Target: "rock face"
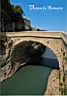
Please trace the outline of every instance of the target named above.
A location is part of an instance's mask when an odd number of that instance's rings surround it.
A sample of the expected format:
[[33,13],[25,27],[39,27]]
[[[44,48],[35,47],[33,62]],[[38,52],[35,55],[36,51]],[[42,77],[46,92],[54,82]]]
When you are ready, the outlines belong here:
[[30,57],[27,53],[28,41],[24,41],[15,46],[11,54],[11,60],[12,64],[18,63],[19,64],[23,63],[30,59]]
[[41,56],[46,49],[46,48],[47,47],[42,44],[38,42],[29,41],[28,52],[29,56],[32,58],[36,58],[41,57]]
[[42,60],[41,57],[43,53],[46,49],[46,48],[47,47],[42,44],[38,42],[29,41],[29,45],[27,49],[28,49],[28,53],[31,59],[29,63],[30,64],[39,64],[41,61]]

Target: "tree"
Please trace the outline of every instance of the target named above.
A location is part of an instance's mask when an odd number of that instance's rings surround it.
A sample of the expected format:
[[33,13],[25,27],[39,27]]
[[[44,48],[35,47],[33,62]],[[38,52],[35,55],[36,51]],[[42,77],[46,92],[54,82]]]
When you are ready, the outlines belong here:
[[12,8],[14,12],[15,13],[19,15],[22,15],[24,12],[21,7],[17,5],[17,6],[12,5]]

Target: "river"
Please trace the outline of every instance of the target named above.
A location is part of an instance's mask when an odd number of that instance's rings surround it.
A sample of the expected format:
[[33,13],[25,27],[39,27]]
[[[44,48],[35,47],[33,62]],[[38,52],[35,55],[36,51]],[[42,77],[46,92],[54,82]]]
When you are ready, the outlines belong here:
[[58,64],[59,66],[57,59],[55,55],[52,51],[47,48],[46,52],[42,55],[42,61],[39,65],[37,62],[34,64],[29,64],[23,67],[13,75],[13,76],[1,83],[1,94],[6,95],[22,95],[20,94],[25,95],[43,95],[46,89],[48,81],[49,75],[50,75],[52,70],[56,68],[57,70],[58,68]]

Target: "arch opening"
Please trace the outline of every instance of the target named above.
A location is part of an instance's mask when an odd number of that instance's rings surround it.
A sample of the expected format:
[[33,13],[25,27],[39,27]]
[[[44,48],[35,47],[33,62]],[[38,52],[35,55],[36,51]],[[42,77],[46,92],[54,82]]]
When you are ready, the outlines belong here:
[[30,64],[35,65],[39,65],[49,67],[55,69],[59,69],[59,62],[55,53],[49,48],[40,42],[35,41],[31,40],[27,41],[23,41],[14,46],[14,48],[11,53],[11,61],[14,65],[16,63],[21,64],[25,62],[25,64],[30,65]]

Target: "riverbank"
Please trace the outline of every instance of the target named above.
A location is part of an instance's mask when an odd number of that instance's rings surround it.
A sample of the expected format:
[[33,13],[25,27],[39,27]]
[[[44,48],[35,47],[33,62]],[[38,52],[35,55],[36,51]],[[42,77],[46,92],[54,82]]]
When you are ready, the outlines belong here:
[[53,69],[49,77],[47,87],[46,91],[43,93],[46,95],[61,95],[59,92],[59,70]]

